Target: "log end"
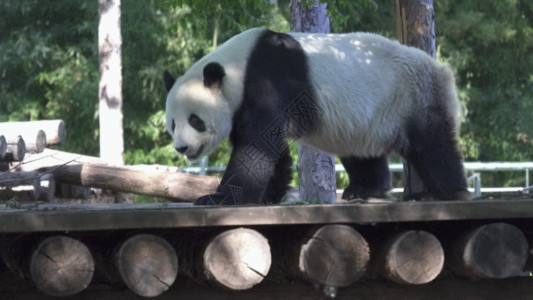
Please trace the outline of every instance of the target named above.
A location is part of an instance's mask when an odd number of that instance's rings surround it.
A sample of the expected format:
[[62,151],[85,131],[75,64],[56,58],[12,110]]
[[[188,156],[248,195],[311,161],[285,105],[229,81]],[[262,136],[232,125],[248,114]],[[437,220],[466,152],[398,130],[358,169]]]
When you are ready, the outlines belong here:
[[412,230],[400,233],[394,236],[386,243],[383,276],[398,283],[409,284],[423,284],[428,283],[435,279],[442,271],[444,263],[444,251],[442,246],[438,239],[433,235],[424,231],[419,231]]
[[239,228],[226,231],[216,236],[209,244],[206,248],[203,257],[203,262],[208,279],[232,290],[243,290],[251,288],[262,281],[269,271],[271,264],[271,256],[270,247],[267,239],[261,234],[255,230],[243,228]]
[[115,256],[115,265],[124,283],[136,294],[146,297],[154,297],[159,295],[170,288],[176,279],[178,271],[178,262],[176,253],[173,247],[164,239],[154,235],[148,234],[140,234],[127,239],[119,248]]
[[94,270],[94,260],[88,248],[80,241],[64,236],[51,236],[40,242],[31,257],[30,266],[30,275],[33,282],[39,290],[48,295],[53,296],[70,296],[78,293],[85,289],[91,282]]
[[340,287],[349,285],[358,280],[365,273],[370,257],[370,251],[368,243],[361,234],[351,227],[346,225],[327,225],[321,227],[309,235],[309,240],[301,248],[299,258],[299,270],[304,276],[312,281],[328,286]]

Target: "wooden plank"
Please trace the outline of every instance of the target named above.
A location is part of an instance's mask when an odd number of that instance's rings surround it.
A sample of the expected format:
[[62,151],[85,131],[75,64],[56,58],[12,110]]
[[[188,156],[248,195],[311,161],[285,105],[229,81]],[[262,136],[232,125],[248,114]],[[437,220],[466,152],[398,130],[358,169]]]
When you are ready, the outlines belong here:
[[491,200],[489,201],[475,201],[455,202],[451,201],[433,202],[408,202],[381,204],[348,204],[326,205],[282,206],[220,207],[196,207],[189,204],[172,203],[168,204],[103,204],[69,205],[53,204],[25,205],[20,209],[12,209],[4,205],[0,206],[0,232],[76,231],[146,228],[170,228],[220,226],[282,225],[295,224],[322,224],[345,223],[364,224],[385,222],[440,221],[461,220],[533,218],[533,200]]

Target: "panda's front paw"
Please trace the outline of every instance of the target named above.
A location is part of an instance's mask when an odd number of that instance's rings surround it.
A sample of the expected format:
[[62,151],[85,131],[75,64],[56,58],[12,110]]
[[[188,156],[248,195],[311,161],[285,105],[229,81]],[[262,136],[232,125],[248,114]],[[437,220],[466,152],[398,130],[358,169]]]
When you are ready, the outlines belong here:
[[194,205],[205,205],[214,206],[229,205],[233,205],[236,203],[229,203],[232,201],[229,201],[229,197],[221,193],[217,192],[217,193],[206,195],[199,198],[194,202]]

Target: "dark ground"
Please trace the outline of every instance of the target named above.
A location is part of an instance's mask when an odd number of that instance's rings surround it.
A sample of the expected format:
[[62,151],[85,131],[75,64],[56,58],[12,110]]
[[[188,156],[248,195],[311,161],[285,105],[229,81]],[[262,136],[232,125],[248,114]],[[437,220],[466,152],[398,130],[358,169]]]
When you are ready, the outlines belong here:
[[[389,299],[400,300],[404,299],[415,300],[448,300],[453,299],[468,300],[473,299],[477,300],[496,299],[502,300],[513,299],[533,299],[533,278],[526,277],[496,280],[484,280],[472,281],[446,275],[445,279],[441,277],[429,284],[418,286],[409,286],[383,281],[360,281],[348,287],[338,289],[337,299]],[[316,290],[310,283],[300,282],[280,284],[266,280],[257,286],[247,291],[230,291],[218,288],[199,285],[184,277],[178,277],[175,283],[170,290],[153,299],[217,299],[229,299],[233,300],[244,299],[296,299],[300,300],[315,299],[328,299],[320,290]],[[126,288],[93,283],[87,289],[75,296],[63,298],[53,298],[38,293],[28,281],[20,279],[10,271],[3,271],[1,275],[2,281],[0,285],[0,299],[26,300],[55,299],[119,300],[148,299],[136,295]]]

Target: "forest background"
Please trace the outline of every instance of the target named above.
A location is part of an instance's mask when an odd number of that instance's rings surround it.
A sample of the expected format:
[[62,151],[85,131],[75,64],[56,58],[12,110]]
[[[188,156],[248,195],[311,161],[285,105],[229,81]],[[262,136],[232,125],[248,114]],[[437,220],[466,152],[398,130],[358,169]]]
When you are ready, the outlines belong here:
[[[460,134],[460,147],[466,161],[533,161],[533,3],[529,0],[439,0],[434,2],[436,17],[437,59],[454,69],[462,106],[462,124]],[[97,1],[75,0],[64,1],[48,0],[2,0],[0,4],[0,122],[48,119],[63,119],[67,124],[68,140],[61,150],[95,156],[99,156],[98,89],[98,14]],[[188,162],[177,156],[165,128],[164,111],[166,95],[162,81],[162,72],[167,69],[176,76],[182,74],[198,59],[232,36],[252,27],[263,27],[279,31],[290,31],[289,0],[279,1],[274,5],[264,1],[152,0],[122,1],[123,71],[123,98],[125,162],[129,164],[158,164],[187,166]],[[395,19],[394,0],[341,1],[327,1],[332,33],[363,31],[378,33],[393,38],[395,34]],[[523,176],[500,174],[489,178],[488,184],[500,186],[523,185]],[[231,148],[226,141],[209,158],[209,165],[226,165]],[[342,188],[346,183],[346,176],[341,174],[337,181]]]

